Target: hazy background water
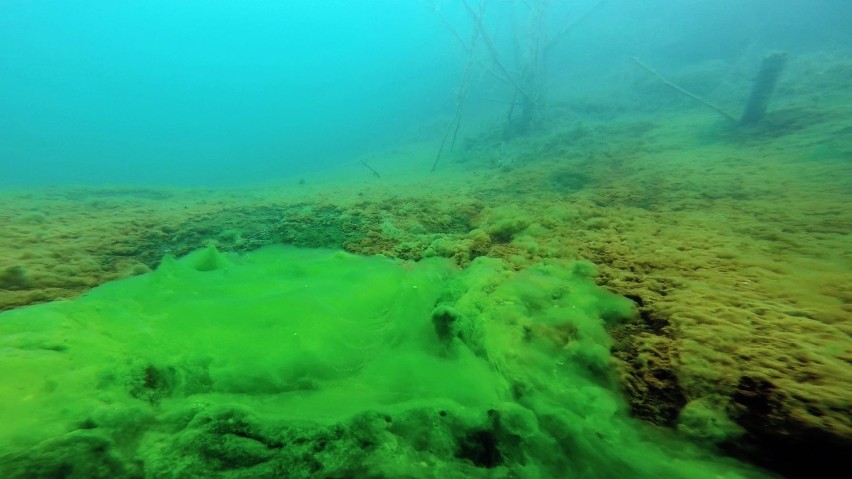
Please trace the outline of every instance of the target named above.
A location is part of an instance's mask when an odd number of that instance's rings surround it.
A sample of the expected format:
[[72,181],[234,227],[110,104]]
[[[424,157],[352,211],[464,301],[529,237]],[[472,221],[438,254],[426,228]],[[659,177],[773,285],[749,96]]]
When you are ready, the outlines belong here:
[[[127,184],[228,185],[289,178],[329,168],[411,139],[438,142],[452,113],[466,54],[434,8],[467,40],[472,27],[458,0],[233,0],[0,0],[0,186],[59,184]],[[847,51],[852,43],[852,3],[847,0],[607,0],[555,47],[548,66],[548,91],[555,98],[608,100],[616,111],[635,70],[628,59],[635,55],[670,73],[690,68],[741,71],[745,82],[768,51],[783,50],[804,56],[821,51]],[[502,114],[508,89],[480,70],[473,79],[465,117],[466,128]],[[512,68],[512,34],[523,14],[521,1],[491,0],[485,16],[505,63]],[[552,32],[574,21],[600,2],[551,0],[547,21]],[[740,106],[742,98],[724,98],[720,101]]]

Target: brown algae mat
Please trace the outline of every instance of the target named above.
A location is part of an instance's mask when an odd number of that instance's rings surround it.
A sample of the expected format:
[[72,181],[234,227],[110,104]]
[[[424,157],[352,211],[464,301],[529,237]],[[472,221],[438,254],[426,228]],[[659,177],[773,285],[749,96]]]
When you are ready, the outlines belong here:
[[247,252],[271,244],[344,249],[352,253],[415,260],[445,256],[464,268],[479,256],[500,258],[519,271],[544,261],[589,260],[598,267],[597,283],[636,302],[638,314],[632,321],[612,327],[614,364],[634,415],[788,475],[797,475],[808,462],[840,463],[852,440],[852,236],[852,131],[841,110],[790,109],[777,112],[778,128],[747,132],[727,131],[701,110],[654,116],[654,121],[628,119],[584,126],[557,126],[537,137],[505,144],[476,141],[429,176],[432,148],[416,144],[370,160],[381,179],[355,163],[340,179],[320,177],[261,187],[226,190],[122,188],[61,188],[3,192],[0,210],[0,310],[78,296],[97,285],[155,270],[164,254],[182,255],[211,244],[221,251]]

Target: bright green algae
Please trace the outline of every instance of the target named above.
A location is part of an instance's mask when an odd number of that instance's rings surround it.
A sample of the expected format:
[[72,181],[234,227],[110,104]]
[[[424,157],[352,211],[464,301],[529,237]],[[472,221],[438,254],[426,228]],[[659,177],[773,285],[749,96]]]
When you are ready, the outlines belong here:
[[554,477],[709,478],[762,477],[759,473],[709,453],[629,418],[611,375],[606,321],[622,321],[632,314],[630,302],[594,286],[590,264],[544,264],[517,273],[496,259],[478,258],[464,271],[441,259],[402,264],[383,257],[360,257],[341,252],[274,247],[239,256],[222,255],[210,248],[177,260],[167,257],[157,272],[100,286],[81,298],[9,311],[0,315],[0,469],[5,477]]

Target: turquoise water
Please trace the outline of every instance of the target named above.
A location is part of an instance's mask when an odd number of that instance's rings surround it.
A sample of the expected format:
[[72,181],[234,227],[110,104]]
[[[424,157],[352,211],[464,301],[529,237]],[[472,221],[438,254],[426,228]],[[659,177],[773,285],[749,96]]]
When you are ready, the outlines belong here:
[[339,2],[290,1],[286,2],[160,1],[101,2],[95,1],[47,2],[4,2],[0,9],[3,74],[0,78],[4,159],[4,183],[135,183],[212,184],[249,181],[298,174],[308,166],[333,164],[336,157],[363,152],[403,135],[408,128],[445,110],[452,99],[443,93],[456,78],[451,46],[422,5],[399,1]]
[[[469,42],[474,31],[461,2],[404,0],[180,1],[39,1],[5,0],[0,7],[0,184],[124,184],[221,185],[293,177],[351,162],[413,139],[435,139],[453,111],[467,56],[457,39]],[[539,42],[559,41],[548,47],[545,88],[552,99],[596,102],[608,97],[634,109],[635,98],[621,98],[627,75],[635,72],[629,58],[637,55],[668,71],[693,68],[716,69],[712,62],[726,62],[747,79],[766,49],[794,51],[833,48],[848,42],[849,5],[842,1],[822,1],[818,3],[753,1],[736,3],[703,1],[630,2],[548,1]],[[505,80],[494,78],[496,67],[483,39],[478,46],[469,95],[465,100],[464,127],[478,128],[503,117],[512,93]],[[483,18],[504,69],[515,73],[523,68],[526,54],[517,39],[530,35],[529,14],[523,2],[489,1]],[[742,103],[717,90],[727,107]],[[700,85],[697,92],[711,94],[718,85]],[[657,92],[664,103],[672,92]]]

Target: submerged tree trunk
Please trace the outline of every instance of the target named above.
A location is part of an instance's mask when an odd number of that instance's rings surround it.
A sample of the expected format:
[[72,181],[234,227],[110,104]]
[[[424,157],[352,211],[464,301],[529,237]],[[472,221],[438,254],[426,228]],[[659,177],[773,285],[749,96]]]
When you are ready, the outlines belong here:
[[503,136],[509,138],[527,133],[540,121],[546,96],[544,91],[545,63],[544,35],[546,26],[547,0],[531,0],[527,5],[529,9],[523,25],[515,35],[517,62],[519,77],[513,96],[513,100],[507,115],[507,123]]
[[[470,84],[473,67],[478,66],[491,77],[506,85],[511,90],[511,98],[502,135],[505,140],[528,134],[541,124],[546,102],[546,67],[548,55],[570,32],[607,1],[599,0],[571,23],[566,17],[555,35],[548,31],[551,0],[512,0],[508,2],[515,21],[515,28],[510,37],[496,36],[499,32],[490,32],[483,18],[491,0],[458,0],[471,23],[472,29],[471,40],[466,40],[459,30],[441,13],[440,4],[437,0],[430,0],[430,4],[443,25],[449,29],[467,54],[467,62],[458,92],[455,113],[446,130],[432,167],[434,172],[447,145],[451,150],[459,130],[462,113]],[[505,63],[506,52],[498,48],[507,46],[503,42],[512,42],[515,48],[515,63]],[[487,60],[476,54],[484,50]]]
[[753,83],[750,97],[746,106],[740,119],[740,125],[746,125],[756,123],[764,118],[770,100],[774,92],[778,79],[786,64],[786,53],[782,52],[777,52],[771,54],[764,58],[759,72]]

